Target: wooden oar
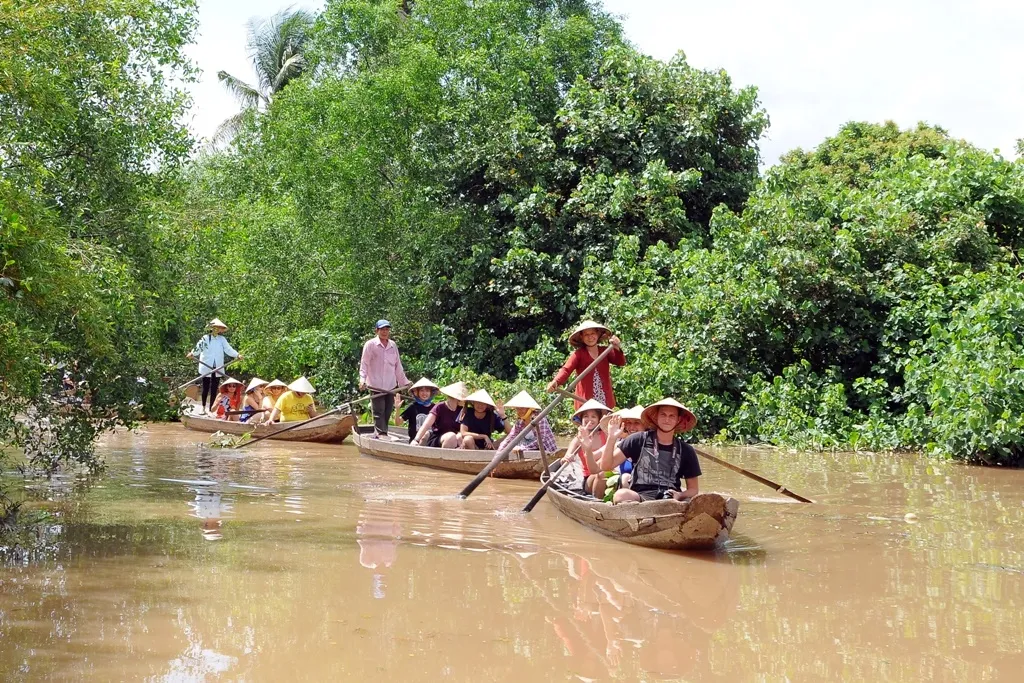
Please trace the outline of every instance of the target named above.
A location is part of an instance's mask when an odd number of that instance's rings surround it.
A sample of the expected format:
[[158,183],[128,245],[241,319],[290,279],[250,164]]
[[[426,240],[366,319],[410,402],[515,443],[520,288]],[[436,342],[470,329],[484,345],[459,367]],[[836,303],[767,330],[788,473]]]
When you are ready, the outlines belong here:
[[[459,494],[460,498],[466,499],[472,493],[525,437],[531,429],[535,429],[537,424],[551,412],[564,397],[563,393],[558,393],[549,404],[534,417],[526,428],[507,444],[502,444],[491,461]],[[610,345],[580,374],[566,387],[566,391],[570,391],[585,377],[590,373],[615,349],[615,345]]]
[[242,448],[253,444],[277,435],[297,428],[331,415],[339,413],[346,408],[347,404],[305,420],[299,421],[287,427],[273,431],[270,433],[232,447],[236,449]]
[[[553,476],[545,460],[544,464],[545,472],[550,475],[548,480],[544,482],[521,512],[528,513],[536,506],[546,493],[548,488],[551,484],[571,462],[573,456],[577,456],[582,446],[582,442],[580,442],[573,454],[567,454],[563,459],[562,464]],[[592,436],[600,427],[600,423],[589,432],[588,436]],[[543,459],[544,450],[540,450]],[[586,486],[586,477],[584,483],[584,489]],[[539,442],[539,446],[542,447]]]
[[769,487],[779,493],[804,503],[813,503],[814,501],[788,490],[783,486],[766,478],[698,449],[693,449],[700,455],[712,461]]
[[201,364],[211,369],[211,372],[199,376],[177,387],[178,392],[179,391],[203,379],[204,378],[222,370],[240,360],[238,357],[225,364],[216,368],[212,368],[207,364],[201,361],[197,361]]
[[351,411],[351,406],[391,392],[368,395],[348,402],[340,405],[336,408],[324,413],[309,419],[297,422],[285,428],[276,430],[270,433],[251,440],[247,442],[234,446],[235,449],[241,448],[293,429],[303,426],[327,416],[335,414],[344,411]]

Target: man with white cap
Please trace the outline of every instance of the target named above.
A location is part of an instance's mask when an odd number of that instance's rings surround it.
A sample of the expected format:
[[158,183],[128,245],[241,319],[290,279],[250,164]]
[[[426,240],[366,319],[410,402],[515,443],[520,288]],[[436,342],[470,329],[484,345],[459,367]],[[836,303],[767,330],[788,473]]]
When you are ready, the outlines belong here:
[[294,422],[316,417],[317,413],[312,395],[316,390],[304,375],[288,385],[288,391],[284,392],[277,401],[268,422]]
[[[408,384],[397,347],[390,339],[391,325],[387,319],[381,319],[376,322],[376,336],[364,343],[359,370],[359,384],[360,390],[368,388],[372,391],[389,392],[400,386]],[[394,392],[372,398],[372,410],[376,435],[379,437],[388,435],[388,427],[394,407]]]
[[[600,466],[603,471],[611,470],[628,459],[632,463],[633,471],[631,488],[615,491],[613,503],[664,499],[687,500],[699,493],[698,479],[702,473],[694,449],[675,434],[690,431],[696,425],[696,418],[688,408],[671,398],[665,398],[646,408],[642,413],[642,423],[647,429],[618,441],[622,427],[620,417],[612,417],[608,423],[608,439],[601,457]],[[680,481],[685,481],[686,489],[681,491]]]
[[217,402],[220,378],[226,374],[223,369],[225,362],[225,355],[235,358],[241,359],[242,355],[234,350],[223,335],[229,329],[219,318],[215,318],[208,323],[209,333],[203,336],[186,356],[189,360],[198,356],[199,366],[199,374],[202,378],[202,395],[201,412],[206,413],[208,409],[212,411]]

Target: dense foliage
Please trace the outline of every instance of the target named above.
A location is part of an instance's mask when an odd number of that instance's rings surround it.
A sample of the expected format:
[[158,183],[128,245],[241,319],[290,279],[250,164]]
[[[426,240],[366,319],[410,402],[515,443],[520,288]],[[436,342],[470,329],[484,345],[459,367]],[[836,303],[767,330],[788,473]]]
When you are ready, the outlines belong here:
[[[623,39],[618,22],[587,0],[329,0],[317,19],[301,14],[301,50],[266,25],[267,61],[260,103],[233,121],[231,143],[188,158],[192,143],[180,122],[188,102],[180,88],[192,73],[181,51],[196,29],[192,0],[13,1],[0,9],[0,427],[3,443],[24,444],[38,465],[96,464],[88,447],[98,430],[167,408],[167,377],[185,381],[192,368],[180,359],[214,314],[231,324],[232,343],[246,353],[244,371],[274,378],[309,374],[327,405],[354,391],[359,350],[377,317],[391,318],[411,376],[426,372],[440,382],[461,378],[505,397],[526,386],[537,394],[566,355],[565,334],[584,315],[605,320],[622,336],[630,364],[614,373],[620,403],[647,402],[669,393],[691,404],[700,418],[695,436],[816,448],[918,449],[996,464],[1024,461],[1024,335],[1020,252],[1024,214],[1023,168],[928,126],[849,124],[813,151],[796,150],[759,178],[757,142],[769,124],[753,88],[735,88],[725,72],[694,69],[681,54],[666,63],[644,56]],[[58,398],[63,373],[88,387],[90,408]]]
[[[165,174],[188,156],[191,142],[179,120],[188,101],[179,84],[192,73],[180,50],[192,39],[195,24],[192,0],[12,0],[0,6],[0,377],[0,443],[26,445],[31,464],[49,467],[72,462],[95,468],[91,442],[98,430],[132,422],[139,408],[167,402],[166,385],[159,386],[166,328],[180,316],[163,296],[173,290],[176,228],[168,219],[162,190]],[[62,400],[63,374],[79,385],[74,400]]]

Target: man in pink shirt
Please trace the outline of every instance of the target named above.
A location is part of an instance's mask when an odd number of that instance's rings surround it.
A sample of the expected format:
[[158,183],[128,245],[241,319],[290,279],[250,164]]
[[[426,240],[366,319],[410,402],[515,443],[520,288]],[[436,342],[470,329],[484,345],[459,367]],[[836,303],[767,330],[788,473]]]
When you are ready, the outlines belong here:
[[[389,341],[391,326],[387,320],[381,319],[376,322],[376,336],[364,343],[359,370],[360,381],[359,385],[361,390],[367,388],[371,390],[391,390],[408,383],[395,342]],[[394,394],[389,394],[371,399],[375,430],[377,436],[387,436],[388,427],[394,407]]]

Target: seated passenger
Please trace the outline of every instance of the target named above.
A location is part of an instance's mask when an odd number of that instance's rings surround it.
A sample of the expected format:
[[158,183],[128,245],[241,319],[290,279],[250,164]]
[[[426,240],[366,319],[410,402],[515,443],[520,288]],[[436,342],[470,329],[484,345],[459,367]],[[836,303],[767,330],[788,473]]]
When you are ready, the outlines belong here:
[[261,422],[265,423],[269,422],[270,416],[280,396],[287,390],[287,385],[276,379],[262,387],[263,394],[263,398],[261,402],[261,407],[263,411],[261,414]]
[[[573,421],[580,425],[577,435],[570,443],[566,452],[580,458],[580,468],[582,472],[582,489],[599,497],[604,495],[605,480],[598,462],[606,437],[600,426],[603,417],[613,411],[595,399],[590,399],[581,406],[572,417]],[[600,494],[594,493],[600,487]]]
[[[517,436],[529,423],[534,412],[541,410],[540,405],[525,391],[521,391],[505,404],[506,411],[511,408],[516,410],[516,422],[502,442],[507,442]],[[523,450],[538,450],[538,434],[540,443],[547,453],[553,453],[558,449],[555,437],[546,416],[540,420],[534,429],[530,431],[513,451],[516,457],[520,457]]]
[[[631,408],[621,410],[606,416],[602,419],[601,426],[603,432],[608,433],[608,423],[614,415],[620,417],[622,433],[619,438],[620,441],[631,434],[643,431],[641,419],[644,406],[636,405]],[[615,470],[603,473],[610,477],[612,473],[621,475],[615,486],[619,488],[629,488],[631,477],[631,464],[627,459]],[[596,490],[600,487],[594,486],[595,496],[599,495]]]
[[440,389],[440,393],[445,396],[446,400],[433,406],[416,435],[411,444],[431,447],[458,448],[460,443],[458,416],[468,394],[467,388],[464,382],[456,382]]
[[260,378],[254,377],[248,385],[245,391],[243,406],[239,421],[244,423],[250,421],[255,424],[260,422],[264,416],[262,412],[263,392],[263,387],[268,383]]
[[439,389],[433,382],[424,377],[411,386],[410,392],[415,399],[402,412],[397,412],[402,404],[401,396],[396,396],[395,403],[396,412],[395,421],[396,426],[401,426],[408,421],[408,430],[410,442],[414,440],[433,408],[432,399]]
[[287,386],[288,391],[284,392],[277,401],[270,417],[270,422],[294,422],[316,417],[317,413],[312,395],[316,391],[306,377],[302,376]]
[[238,421],[238,414],[242,401],[242,389],[244,385],[238,380],[233,378],[229,378],[220,385],[218,396],[216,414],[217,418],[232,421]]
[[495,403],[486,390],[479,390],[466,397],[466,405],[459,416],[461,448],[472,450],[494,450],[495,446],[492,436],[497,432],[507,432],[510,428],[506,425],[503,406]]
[[[694,449],[674,434],[688,431],[696,425],[696,419],[691,411],[671,398],[666,398],[646,408],[641,415],[646,431],[633,434],[618,443],[622,430],[621,418],[614,417],[608,422],[609,435],[600,462],[602,470],[609,470],[629,459],[633,468],[633,481],[630,489],[620,489],[614,493],[613,503],[646,501],[663,499],[688,500],[699,493],[698,481],[701,471]],[[685,490],[680,490],[682,479],[686,484]]]

